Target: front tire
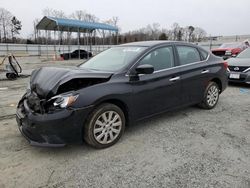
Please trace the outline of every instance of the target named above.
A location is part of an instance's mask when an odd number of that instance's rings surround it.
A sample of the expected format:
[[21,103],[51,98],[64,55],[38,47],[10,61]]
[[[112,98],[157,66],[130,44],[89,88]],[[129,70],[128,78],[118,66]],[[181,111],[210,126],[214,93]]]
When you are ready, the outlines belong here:
[[124,114],[122,110],[117,106],[113,104],[107,103],[105,103],[96,108],[90,115],[89,121],[87,121],[87,123],[84,127],[84,140],[90,145],[96,148],[106,148],[111,146],[115,144],[121,137],[124,131],[126,122]]
[[220,90],[218,84],[214,82],[209,82],[208,86],[207,86],[205,91],[204,94],[203,101],[198,105],[202,108],[206,109],[210,109],[214,108],[217,104],[219,99]]

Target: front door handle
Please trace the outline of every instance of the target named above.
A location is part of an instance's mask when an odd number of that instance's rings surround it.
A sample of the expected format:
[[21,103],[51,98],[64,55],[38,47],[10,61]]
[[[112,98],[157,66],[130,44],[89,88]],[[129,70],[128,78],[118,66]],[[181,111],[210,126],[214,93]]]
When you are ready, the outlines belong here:
[[211,72],[208,70],[203,70],[201,73],[203,74]]
[[176,81],[180,79],[179,75],[178,77],[174,77],[168,80],[170,81],[172,81],[170,82]]

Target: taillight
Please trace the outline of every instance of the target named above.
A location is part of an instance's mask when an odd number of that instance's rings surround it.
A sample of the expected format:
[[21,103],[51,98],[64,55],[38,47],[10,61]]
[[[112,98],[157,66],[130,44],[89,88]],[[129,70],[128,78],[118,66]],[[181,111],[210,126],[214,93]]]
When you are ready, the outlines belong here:
[[228,69],[228,63],[227,62],[223,62],[223,65],[225,69]]
[[227,62],[223,62],[223,66],[229,73],[230,71],[228,67],[228,63]]

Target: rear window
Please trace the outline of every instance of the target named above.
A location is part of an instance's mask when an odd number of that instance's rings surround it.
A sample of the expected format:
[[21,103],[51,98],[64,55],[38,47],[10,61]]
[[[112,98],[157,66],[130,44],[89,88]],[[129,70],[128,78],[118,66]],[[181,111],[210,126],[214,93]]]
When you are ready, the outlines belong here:
[[179,54],[180,65],[184,65],[192,63],[201,61],[200,53],[199,52],[196,48],[187,46],[177,46],[178,56]]

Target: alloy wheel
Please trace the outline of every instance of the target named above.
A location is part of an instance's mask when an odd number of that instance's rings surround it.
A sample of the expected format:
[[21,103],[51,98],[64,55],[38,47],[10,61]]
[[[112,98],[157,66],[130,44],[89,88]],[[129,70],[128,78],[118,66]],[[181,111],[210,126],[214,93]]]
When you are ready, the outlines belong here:
[[218,87],[217,87],[214,85],[213,85],[208,89],[207,96],[207,104],[212,107],[215,105],[216,105],[217,102],[219,97],[219,91]]
[[121,131],[122,127],[122,120],[120,116],[117,112],[113,111],[107,111],[103,113],[96,119],[93,131],[95,140],[99,143],[102,144],[108,144],[113,142],[119,135]]

